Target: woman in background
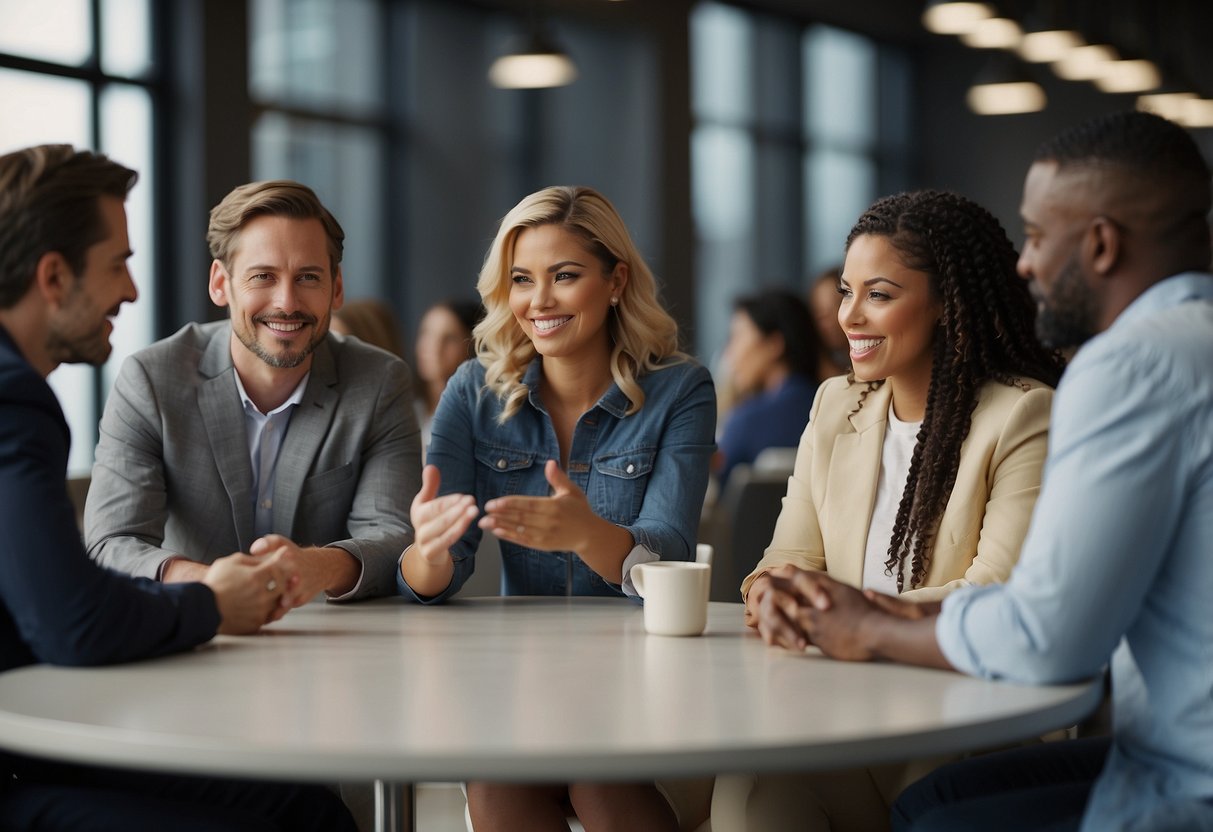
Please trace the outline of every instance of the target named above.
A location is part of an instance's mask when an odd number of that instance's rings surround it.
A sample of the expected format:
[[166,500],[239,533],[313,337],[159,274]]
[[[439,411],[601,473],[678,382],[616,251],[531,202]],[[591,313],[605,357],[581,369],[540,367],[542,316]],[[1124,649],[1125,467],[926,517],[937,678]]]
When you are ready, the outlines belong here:
[[[866,211],[848,236],[838,319],[849,340],[853,372],[820,385],[770,548],[742,585],[747,623],[763,632],[794,603],[771,577],[823,569],[842,582],[910,601],[938,600],[958,586],[1006,581],[1018,557],[1041,482],[1052,393],[1063,369],[1060,357],[1040,344],[1034,333],[1035,305],[1016,269],[1017,254],[998,221],[981,207],[951,192],[921,191],[883,198]],[[713,829],[877,830],[887,828],[889,806],[903,786],[940,761],[819,774],[718,779],[713,808]]]
[[371,345],[387,351],[398,357],[403,358],[403,344],[396,318],[391,308],[386,302],[376,299],[360,299],[347,302],[332,314],[331,331],[343,335],[351,335]]
[[[638,562],[694,559],[698,516],[707,483],[715,420],[714,391],[708,372],[677,351],[677,326],[658,302],[655,281],[613,206],[592,188],[554,187],[527,196],[505,216],[488,253],[477,284],[487,313],[475,332],[478,360],[463,363],[449,383],[437,408],[422,489],[411,507],[416,542],[402,554],[398,584],[403,595],[426,604],[447,599],[467,579],[482,531],[492,531],[500,540],[506,594],[635,596],[628,570]],[[469,810],[476,830],[567,830],[566,815],[571,807],[586,829],[673,830],[675,814],[652,783],[516,784],[468,783]]]
[[423,449],[428,448],[433,418],[443,391],[451,377],[462,363],[474,355],[473,330],[483,317],[484,309],[477,301],[447,299],[431,306],[421,319],[415,344],[415,356],[417,381],[417,416],[422,435]]
[[811,284],[808,295],[808,304],[822,348],[819,363],[819,374],[822,379],[846,373],[850,370],[849,346],[846,336],[839,324],[837,313],[840,305],[839,280],[842,270],[842,266],[834,266],[819,273]]
[[820,347],[809,310],[800,297],[788,291],[773,289],[737,300],[723,357],[731,376],[731,388],[741,397],[727,415],[719,441],[718,476],[723,486],[734,466],[740,463],[752,463],[761,451],[770,447],[796,447],[807,421],[817,387]]

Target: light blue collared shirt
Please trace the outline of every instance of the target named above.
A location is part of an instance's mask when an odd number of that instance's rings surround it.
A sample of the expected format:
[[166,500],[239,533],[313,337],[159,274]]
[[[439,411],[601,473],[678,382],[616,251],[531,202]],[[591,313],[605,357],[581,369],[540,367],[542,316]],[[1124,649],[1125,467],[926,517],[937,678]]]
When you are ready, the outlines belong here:
[[250,457],[253,482],[252,492],[254,500],[254,536],[259,538],[273,532],[273,499],[277,463],[293,410],[302,400],[311,373],[305,374],[290,396],[283,404],[266,414],[262,413],[252,401],[244,388],[238,372],[233,369],[237,387],[244,409],[246,433]]
[[1042,487],[1018,566],[1006,585],[962,589],[946,599],[935,629],[941,649],[954,666],[968,674],[1033,683],[1058,683],[1094,676],[1111,656],[1114,721],[1114,745],[1087,807],[1082,829],[1206,828],[1213,816],[1213,682],[1213,275],[1187,272],[1158,283],[1135,300],[1108,329],[1082,347],[1064,375],[1054,400],[1049,449]]

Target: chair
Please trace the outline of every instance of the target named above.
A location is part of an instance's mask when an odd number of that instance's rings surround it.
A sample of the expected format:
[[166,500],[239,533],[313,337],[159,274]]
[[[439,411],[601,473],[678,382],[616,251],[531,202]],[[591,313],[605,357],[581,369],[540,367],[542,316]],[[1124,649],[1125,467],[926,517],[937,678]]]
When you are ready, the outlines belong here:
[[702,526],[700,537],[714,545],[711,600],[740,602],[739,588],[742,580],[756,565],[771,540],[791,471],[790,467],[772,467],[761,470],[754,466],[739,463],[732,471],[719,500]]
[[753,469],[760,472],[775,471],[783,471],[786,475],[790,475],[794,468],[797,451],[797,447],[769,447],[759,452],[753,463]]
[[499,542],[495,535],[487,532],[483,534],[475,555],[475,569],[472,575],[457,592],[455,597],[466,598],[471,597],[498,596],[502,594],[502,561]]

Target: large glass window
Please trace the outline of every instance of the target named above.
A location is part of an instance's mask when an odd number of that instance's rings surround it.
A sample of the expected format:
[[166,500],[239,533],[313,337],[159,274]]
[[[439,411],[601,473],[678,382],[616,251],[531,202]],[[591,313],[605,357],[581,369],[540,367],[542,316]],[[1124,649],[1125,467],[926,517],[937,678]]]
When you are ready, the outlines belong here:
[[[85,475],[91,470],[99,417],[105,395],[123,358],[152,340],[155,302],[152,270],[154,235],[152,196],[155,177],[152,146],[154,112],[151,93],[151,35],[148,0],[3,0],[0,4],[0,98],[11,117],[0,119],[0,153],[36,144],[63,143],[99,150],[139,172],[140,180],[127,202],[129,232],[135,255],[129,263],[141,296],[136,303],[124,306],[115,326],[112,357],[102,370],[78,365],[64,365],[51,374],[49,381],[63,406],[72,434],[69,475]],[[93,29],[93,19],[101,21],[99,30]]]
[[387,130],[384,115],[384,60],[382,34],[387,23],[382,0],[254,0],[250,5],[250,93],[262,110],[252,129],[252,173],[254,179],[290,178],[310,186],[340,222],[346,234],[343,272],[348,297],[381,295],[385,280],[385,172],[387,168]]
[[696,254],[698,352],[708,359],[718,354],[726,339],[733,299],[771,285],[805,290],[814,274],[841,261],[846,233],[880,188],[900,180],[905,170],[906,103],[886,101],[889,86],[881,75],[883,62],[896,59],[865,37],[822,25],[806,25],[777,15],[757,13],[720,2],[700,2],[691,14],[691,76],[694,125],[691,143]]

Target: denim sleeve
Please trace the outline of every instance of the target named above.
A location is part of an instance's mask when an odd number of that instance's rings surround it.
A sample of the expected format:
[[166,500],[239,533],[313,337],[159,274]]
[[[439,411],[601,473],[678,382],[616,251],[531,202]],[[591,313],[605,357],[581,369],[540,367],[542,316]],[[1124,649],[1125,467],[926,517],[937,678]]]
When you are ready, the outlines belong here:
[[[470,364],[476,360],[472,359],[460,368],[449,382],[442,395],[432,423],[431,443],[425,462],[439,468],[441,478],[439,496],[455,493],[475,495],[474,424],[474,409],[479,391]],[[396,569],[397,589],[405,598],[423,604],[439,603],[453,596],[473,573],[475,552],[482,533],[474,520],[467,532],[452,548],[454,572],[450,583],[442,593],[431,597],[419,596],[405,581],[400,569]]]
[[946,600],[935,630],[941,649],[953,665],[968,674],[1031,683],[1060,683],[1091,676],[1100,669],[1141,609],[1184,508],[1185,451],[1191,440],[1184,423],[1190,418],[1181,405],[1186,393],[1149,353],[1121,349],[1076,356],[1056,394],[1046,474],[1019,563],[1007,585],[960,590]]
[[630,531],[637,545],[643,546],[662,560],[694,560],[699,518],[708,481],[710,458],[715,449],[716,396],[710,374],[702,366],[692,365],[680,374],[678,394],[669,399],[669,408],[639,515],[633,524],[625,527]]

